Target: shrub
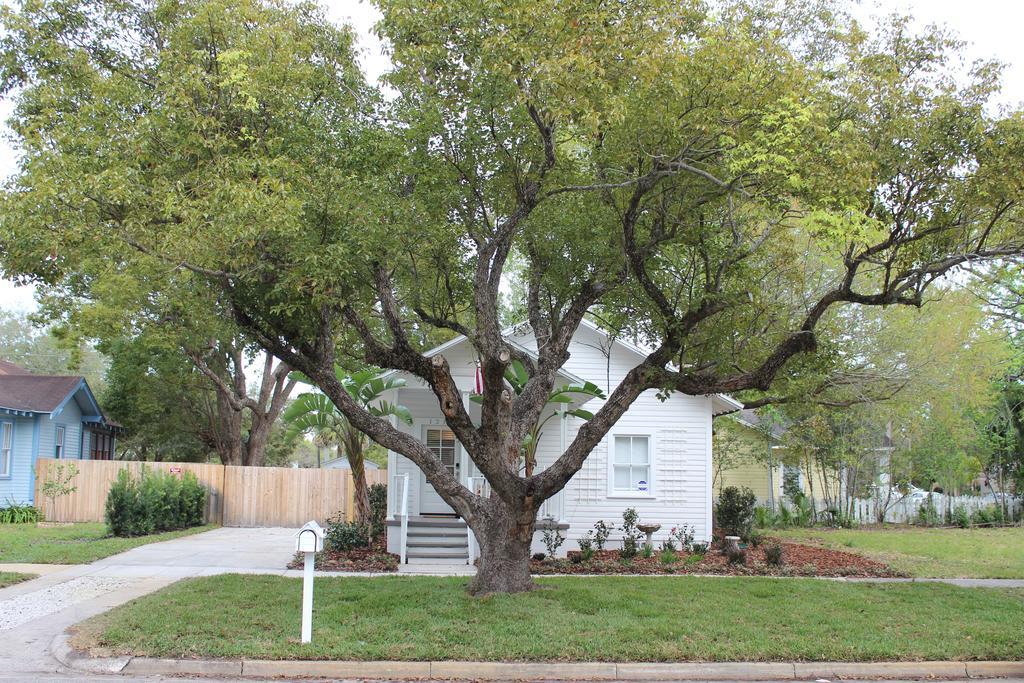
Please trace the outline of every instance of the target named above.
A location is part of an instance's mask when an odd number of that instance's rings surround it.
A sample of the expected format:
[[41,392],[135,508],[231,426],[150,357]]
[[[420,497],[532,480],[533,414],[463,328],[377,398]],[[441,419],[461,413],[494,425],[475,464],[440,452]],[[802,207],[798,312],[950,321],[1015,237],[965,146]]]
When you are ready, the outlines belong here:
[[917,517],[918,524],[925,526],[938,526],[940,522],[940,516],[934,504],[933,499],[930,493],[919,507]]
[[747,538],[752,527],[756,496],[748,487],[739,488],[731,486],[723,489],[715,508],[715,521],[724,535],[732,535]]
[[368,492],[369,502],[371,513],[370,526],[373,538],[376,538],[385,532],[386,526],[387,504],[387,486],[381,482],[370,486]]
[[663,548],[660,554],[660,560],[662,564],[667,565],[673,564],[677,562],[679,558],[678,557],[674,550],[667,548]]
[[761,545],[765,537],[759,532],[755,531],[751,531],[748,536],[747,540],[750,546],[755,548]]
[[328,519],[324,542],[325,548],[336,552],[344,552],[360,548],[367,548],[370,544],[370,527],[362,523],[353,521],[351,522],[345,521],[343,517]]
[[608,525],[602,520],[600,520],[594,524],[594,544],[597,550],[598,551],[602,551],[606,542],[610,535],[614,527]]
[[9,500],[5,507],[0,508],[0,524],[9,524],[34,523],[42,519],[42,515],[40,511],[32,505],[24,504],[18,504]]
[[729,547],[726,552],[729,565],[745,565],[747,558],[746,551],[741,548]]
[[799,527],[808,527],[812,525],[814,521],[814,510],[810,499],[804,494],[798,491],[790,497],[794,502],[793,519],[793,524]]
[[543,529],[542,538],[543,542],[547,550],[547,555],[554,558],[557,551],[565,541],[565,537],[562,535],[561,530],[557,528],[551,529]]
[[961,528],[969,528],[971,525],[971,518],[965,506],[959,505],[952,510],[951,517],[951,523]]
[[783,546],[778,543],[773,543],[765,547],[764,553],[766,563],[769,565],[779,567],[783,566],[784,562],[784,553]]
[[580,559],[585,562],[589,562],[594,557],[594,544],[595,542],[592,536],[592,532],[588,531],[587,534],[579,539]]
[[699,563],[704,557],[704,553],[692,553],[686,557],[685,562],[686,566],[691,566]]
[[698,543],[694,542],[691,546],[690,550],[692,554],[697,555],[703,556],[708,551],[709,545],[708,543]]
[[674,553],[677,549],[676,542],[673,536],[670,536],[663,541],[661,545],[662,551],[670,551]]
[[673,541],[678,543],[680,550],[688,551],[692,548],[695,538],[695,527],[691,525],[683,524],[678,527],[674,528],[670,531],[670,537]]
[[624,533],[622,550],[620,554],[624,558],[633,558],[637,553],[639,545],[639,532],[637,528],[637,524],[639,516],[634,508],[626,508],[623,513],[623,523],[622,530]]
[[536,553],[532,555],[532,559],[536,561],[543,561],[546,557],[545,553]]
[[143,467],[138,478],[134,478],[128,470],[121,470],[108,493],[105,505],[105,518],[109,531],[116,536],[137,536],[201,525],[204,521],[206,492],[193,473],[187,473],[181,478],[162,472],[153,473]]

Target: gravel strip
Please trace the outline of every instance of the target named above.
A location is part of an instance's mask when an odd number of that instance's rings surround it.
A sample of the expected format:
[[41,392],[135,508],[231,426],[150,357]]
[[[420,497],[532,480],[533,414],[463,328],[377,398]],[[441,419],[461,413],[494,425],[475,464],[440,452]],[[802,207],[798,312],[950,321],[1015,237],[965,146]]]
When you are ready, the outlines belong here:
[[122,578],[110,578],[85,576],[76,578],[50,587],[19,595],[10,599],[0,601],[0,631],[11,629],[38,618],[58,612],[68,607],[100,596],[122,588],[130,584],[130,580]]

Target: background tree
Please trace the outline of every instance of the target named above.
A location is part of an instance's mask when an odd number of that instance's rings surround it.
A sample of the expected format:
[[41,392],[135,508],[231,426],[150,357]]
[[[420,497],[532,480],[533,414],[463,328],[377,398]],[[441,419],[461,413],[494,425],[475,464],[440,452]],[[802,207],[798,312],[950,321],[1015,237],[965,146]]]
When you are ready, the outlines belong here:
[[[998,89],[998,68],[980,63],[963,83],[949,77],[958,44],[940,29],[916,35],[898,18],[871,36],[841,14],[814,3],[706,5],[665,0],[610,4],[588,0],[437,3],[414,0],[383,0],[380,31],[391,49],[390,100],[365,85],[352,57],[351,32],[331,26],[316,7],[255,0],[196,0],[151,6],[71,0],[28,4],[5,12],[4,84],[17,98],[13,122],[23,161],[5,196],[0,229],[5,271],[57,284],[75,279],[73,261],[115,254],[125,276],[162,269],[201,279],[246,335],[312,381],[356,428],[417,464],[436,491],[472,528],[482,551],[472,593],[530,590],[529,551],[539,506],[562,489],[640,393],[768,392],[778,383],[795,382],[840,353],[851,337],[842,308],[923,305],[929,288],[956,268],[1019,257],[1024,249],[1020,220],[1022,116],[991,114],[987,104]],[[555,463],[527,478],[519,473],[520,446],[542,413],[581,319],[597,315],[612,332],[646,343],[652,351],[609,393]],[[484,499],[462,485],[424,444],[366,410],[344,389],[334,367],[357,362],[411,373],[431,388],[446,422],[492,489]],[[423,357],[418,344],[432,328],[466,335],[480,359],[485,386],[479,423],[470,419],[443,355]],[[529,329],[539,342],[536,360],[504,343],[498,293],[511,254],[522,258]],[[517,397],[501,381],[513,360],[521,361],[530,379]]]
[[91,345],[77,343],[66,335],[63,330],[46,325],[34,320],[28,315],[12,311],[0,310],[0,358],[13,363],[35,374],[61,375],[80,374],[84,376],[94,392],[102,393],[105,385],[104,375],[108,360]]

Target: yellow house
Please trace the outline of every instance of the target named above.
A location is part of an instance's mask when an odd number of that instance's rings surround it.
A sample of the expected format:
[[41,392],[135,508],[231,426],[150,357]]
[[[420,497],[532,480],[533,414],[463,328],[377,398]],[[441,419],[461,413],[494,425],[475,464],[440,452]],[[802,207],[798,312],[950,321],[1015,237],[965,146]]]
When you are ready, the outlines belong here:
[[781,424],[764,420],[752,410],[744,410],[736,413],[714,419],[713,474],[713,494],[715,498],[728,486],[747,487],[755,493],[760,504],[771,506],[784,499],[784,483],[788,477],[806,496],[820,500],[825,496],[826,488],[830,499],[837,500],[840,490],[840,476],[836,473],[823,474],[815,462],[806,462],[780,444],[786,429]]

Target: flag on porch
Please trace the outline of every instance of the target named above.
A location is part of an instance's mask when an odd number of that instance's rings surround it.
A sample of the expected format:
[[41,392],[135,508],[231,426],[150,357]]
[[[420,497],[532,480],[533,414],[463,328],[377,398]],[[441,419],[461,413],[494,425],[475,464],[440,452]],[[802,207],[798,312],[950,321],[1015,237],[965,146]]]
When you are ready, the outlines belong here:
[[484,394],[484,386],[483,382],[482,367],[479,358],[476,362],[475,373],[475,393],[480,394]]

